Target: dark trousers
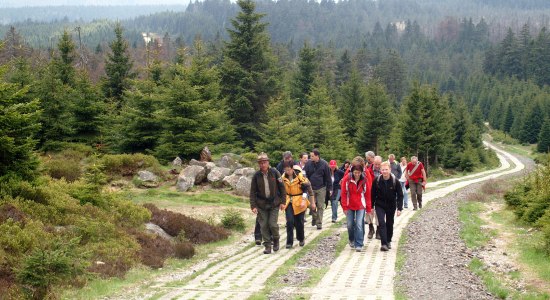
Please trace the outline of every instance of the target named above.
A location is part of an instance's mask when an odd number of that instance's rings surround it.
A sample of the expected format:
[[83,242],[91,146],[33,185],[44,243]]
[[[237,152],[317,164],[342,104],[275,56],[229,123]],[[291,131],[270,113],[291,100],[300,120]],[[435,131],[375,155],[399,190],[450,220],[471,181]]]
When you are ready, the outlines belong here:
[[388,245],[389,242],[391,242],[393,235],[393,231],[394,219],[396,208],[387,210],[381,207],[377,206],[375,208],[379,224],[378,231],[380,233],[381,243],[383,245]]
[[278,207],[273,208],[265,209],[258,208],[258,214],[259,218],[258,219],[260,226],[263,242],[264,246],[271,246],[273,241],[279,240],[279,228],[277,223],[279,210],[278,211]]
[[257,215],[255,224],[254,235],[256,241],[260,241],[262,240],[261,229],[259,221],[259,215]]
[[298,241],[303,241],[305,237],[304,234],[304,221],[305,211],[297,215],[294,215],[294,211],[292,206],[293,205],[289,204],[285,211],[286,215],[287,242],[285,242],[289,245],[293,245],[294,228],[296,228],[296,237]]

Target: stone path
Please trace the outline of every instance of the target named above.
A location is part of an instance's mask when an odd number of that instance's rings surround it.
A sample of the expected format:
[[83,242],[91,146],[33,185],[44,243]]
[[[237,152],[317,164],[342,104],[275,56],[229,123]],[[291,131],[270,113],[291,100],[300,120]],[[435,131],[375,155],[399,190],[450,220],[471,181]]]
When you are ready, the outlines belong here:
[[[373,239],[367,242],[364,252],[358,253],[347,247],[335,261],[317,287],[312,290],[312,299],[394,299],[393,283],[398,242],[404,228],[416,211],[409,209],[403,211],[402,215],[396,218],[394,226],[393,248],[387,252],[380,252],[380,240]],[[489,144],[485,144],[495,150],[501,162],[501,168],[463,177],[446,180],[440,182],[453,184],[434,190],[430,188],[442,183],[428,183],[428,190],[423,196],[423,202],[427,204],[432,200],[439,198],[470,184],[492,179],[507,174],[515,173],[520,171],[525,167],[517,158]],[[510,168],[512,163],[514,167]]]
[[[143,298],[166,299],[245,299],[264,288],[267,279],[290,258],[302,249],[296,242],[292,249],[285,249],[286,232],[284,225],[280,227],[282,249],[272,255],[264,255],[260,246],[245,248],[242,252],[206,267],[201,274],[187,282],[180,285],[176,282],[162,282],[149,288],[146,296],[137,296],[137,300]],[[409,209],[396,219],[394,230],[393,248],[388,252],[379,252],[380,241],[375,239],[365,241],[364,251],[360,253],[353,251],[347,246],[331,266],[316,288],[310,289],[293,289],[292,292],[311,295],[311,299],[394,299],[393,280],[395,273],[396,253],[401,232],[415,212]],[[525,167],[518,159],[505,152],[487,144],[496,150],[502,165],[496,169],[458,178],[428,184],[428,189],[423,198],[425,203],[445,195],[472,183],[487,180],[511,173],[518,172]],[[322,232],[306,222],[306,243],[312,240]],[[324,215],[324,227],[330,226],[331,213],[329,208]],[[279,224],[284,224],[284,214],[280,213]],[[339,214],[340,220],[344,217],[340,207]],[[435,189],[440,184],[447,186]],[[126,299],[136,299],[129,295]],[[511,168],[510,162],[516,166]]]

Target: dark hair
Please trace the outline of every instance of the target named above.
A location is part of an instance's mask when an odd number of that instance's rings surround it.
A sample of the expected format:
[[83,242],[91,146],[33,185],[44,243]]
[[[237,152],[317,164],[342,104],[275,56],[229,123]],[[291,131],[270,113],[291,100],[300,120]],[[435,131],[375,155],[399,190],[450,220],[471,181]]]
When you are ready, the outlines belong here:
[[304,155],[308,156],[310,155],[306,152],[302,152],[301,154],[300,152],[300,157],[301,159]]
[[290,158],[292,158],[292,154],[291,151],[285,151],[283,154],[283,159]]
[[352,172],[356,170],[360,170],[358,171],[363,172],[363,169],[361,165],[355,165],[351,168],[351,172]]
[[314,148],[311,152],[316,156],[320,156],[320,153],[318,149],[316,148]]
[[294,164],[294,162],[292,161],[285,161],[283,164],[283,168],[293,168]]

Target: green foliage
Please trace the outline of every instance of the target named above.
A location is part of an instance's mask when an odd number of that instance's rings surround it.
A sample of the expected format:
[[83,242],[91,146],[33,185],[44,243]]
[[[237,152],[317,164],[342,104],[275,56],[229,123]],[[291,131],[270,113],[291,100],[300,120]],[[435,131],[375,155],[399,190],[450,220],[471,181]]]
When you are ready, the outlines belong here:
[[77,277],[85,274],[86,263],[84,259],[86,253],[77,248],[80,239],[75,238],[66,242],[60,239],[56,239],[45,247],[36,249],[23,259],[22,266],[17,271],[17,280],[22,284],[28,287],[32,292],[33,298],[40,299],[45,298],[53,285],[63,282],[76,280]]
[[129,88],[129,79],[135,77],[135,75],[132,71],[133,62],[131,60],[128,51],[128,42],[122,37],[123,29],[121,24],[117,22],[114,29],[115,35],[115,39],[109,44],[111,51],[107,56],[107,59],[105,63],[105,68],[106,76],[103,80],[102,84],[104,95],[108,98],[114,98],[117,108],[120,109],[123,103],[121,103],[123,92]]
[[138,153],[136,154],[127,154],[105,155],[100,158],[98,162],[102,169],[111,179],[120,176],[135,176],[139,170],[149,170],[157,175],[162,176],[163,172],[157,159],[152,156]]
[[[349,80],[345,82],[341,85],[339,90],[338,105],[339,117],[343,120],[349,120],[356,116],[366,114],[365,109],[368,97],[365,85],[358,70],[354,67],[351,72]],[[365,126],[357,126],[357,124],[353,122],[342,122],[345,129],[345,133],[353,140],[357,138],[358,133],[358,129]],[[360,153],[364,149],[359,146]],[[382,95],[387,97],[387,94]],[[367,120],[372,118],[366,118]],[[375,95],[371,95],[371,97]]]
[[406,72],[405,65],[398,52],[393,50],[389,50],[387,56],[377,67],[375,71],[375,76],[380,82],[384,84],[388,93],[392,98],[392,99],[398,103],[400,103],[405,93],[406,84],[405,86],[405,74]]
[[307,96],[310,92],[315,79],[317,69],[316,54],[316,50],[310,46],[307,42],[305,42],[299,53],[298,71],[294,76],[294,80],[292,81],[291,98],[292,99],[297,102],[296,108],[300,116],[304,116],[304,110],[307,103]]
[[53,178],[59,179],[63,178],[69,182],[72,182],[80,178],[82,174],[80,163],[80,160],[70,159],[69,160],[65,159],[53,159],[43,163],[47,174]]
[[57,75],[56,77],[65,85],[73,85],[75,80],[75,70],[73,65],[75,60],[75,46],[71,36],[70,35],[67,30],[64,30],[62,35],[59,41],[57,46],[59,53],[54,59],[54,63]]
[[240,210],[230,208],[225,210],[221,220],[222,226],[227,229],[231,229],[239,231],[243,231],[247,228],[246,227],[245,221]]
[[549,153],[550,151],[550,118],[547,117],[542,125],[542,127],[538,138],[537,151],[543,153]]

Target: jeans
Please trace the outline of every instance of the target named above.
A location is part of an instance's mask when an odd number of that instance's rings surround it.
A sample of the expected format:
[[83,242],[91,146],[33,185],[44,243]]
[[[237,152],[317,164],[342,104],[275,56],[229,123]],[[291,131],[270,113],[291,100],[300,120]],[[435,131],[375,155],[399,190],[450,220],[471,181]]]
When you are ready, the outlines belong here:
[[339,203],[341,190],[339,189],[332,192],[334,193],[332,194],[336,193],[335,197],[332,198],[334,199],[331,199],[332,217],[332,220],[335,221],[337,220],[337,214]]
[[380,234],[381,242],[382,245],[388,245],[389,242],[391,242],[393,235],[393,227],[394,223],[395,209],[389,209],[387,210],[381,207],[377,206],[375,208],[377,217],[379,222],[378,230]]
[[359,210],[348,210],[346,213],[348,235],[350,243],[354,243],[355,248],[362,248],[364,244],[364,235],[365,229],[364,222],[365,212],[364,208]]
[[313,191],[316,205],[316,211],[313,212],[312,218],[312,222],[313,224],[318,226],[322,226],[323,219],[323,215],[325,203],[326,191],[326,187],[323,187],[322,189],[316,190]]
[[293,245],[294,229],[296,227],[296,239],[299,241],[304,241],[305,236],[304,233],[304,221],[305,211],[297,215],[294,215],[294,211],[292,205],[293,204],[289,204],[285,212],[286,220],[287,240],[286,245]]
[[277,223],[279,210],[278,211],[278,206],[270,209],[262,209],[258,208],[258,219],[260,226],[263,242],[264,246],[271,246],[273,240],[279,240],[279,228]]
[[403,192],[403,202],[404,208],[408,208],[408,192],[405,186],[405,182],[399,182],[401,183],[401,187]]

